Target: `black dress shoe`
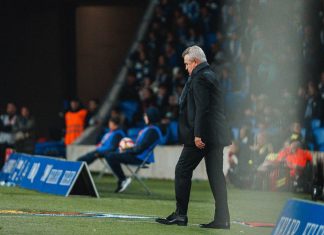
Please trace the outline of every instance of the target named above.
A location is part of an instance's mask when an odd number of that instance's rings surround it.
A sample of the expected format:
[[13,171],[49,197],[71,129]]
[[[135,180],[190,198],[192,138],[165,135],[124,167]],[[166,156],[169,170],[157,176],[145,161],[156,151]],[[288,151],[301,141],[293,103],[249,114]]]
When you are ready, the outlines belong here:
[[230,229],[230,224],[228,222],[224,223],[218,223],[214,221],[211,222],[207,224],[200,224],[199,226],[202,228],[206,228],[221,229]]
[[165,218],[158,218],[157,217],[156,222],[167,225],[171,225],[176,224],[180,226],[187,226],[188,220],[187,216],[185,215],[180,215],[174,212],[172,214]]

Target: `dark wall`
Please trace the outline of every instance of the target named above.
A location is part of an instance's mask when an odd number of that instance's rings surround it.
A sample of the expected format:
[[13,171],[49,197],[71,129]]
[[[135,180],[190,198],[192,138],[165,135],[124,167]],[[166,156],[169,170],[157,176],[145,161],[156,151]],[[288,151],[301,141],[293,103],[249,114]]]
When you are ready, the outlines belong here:
[[47,134],[48,129],[59,125],[58,111],[62,108],[63,99],[69,92],[73,93],[73,75],[74,63],[72,54],[73,52],[73,47],[70,42],[74,40],[68,32],[68,28],[73,28],[73,21],[70,20],[74,11],[70,11],[68,6],[59,1],[40,1],[21,1],[17,4],[11,3],[8,0],[8,4],[3,4],[1,8],[1,37],[0,41],[1,49],[1,69],[0,76],[1,80],[0,87],[0,111],[2,114],[5,110],[5,104],[9,101],[14,101],[19,106],[25,105],[29,106],[37,121],[37,129],[40,134]]
[[97,97],[102,98],[107,92],[112,85],[116,76],[135,37],[135,34],[145,9],[146,8],[139,4],[137,5],[107,5],[81,6],[77,8],[76,15],[76,26],[77,44],[76,49],[77,53],[76,62],[77,93],[80,98],[85,101]]
[[[145,8],[143,1],[87,1],[65,0],[46,0],[28,1],[0,0],[0,7],[0,113],[5,112],[5,104],[9,101],[14,101],[18,106],[27,105],[35,116],[37,122],[38,136],[48,136],[50,128],[60,128],[63,120],[58,117],[58,113],[63,110],[63,101],[77,95],[86,98],[92,96],[98,89],[97,97],[102,99],[103,91],[103,84],[97,80],[85,79],[83,75],[76,76],[76,58],[78,53],[76,49],[76,13],[79,6],[103,5],[124,6],[133,10],[143,12]],[[113,72],[105,76],[105,80],[113,80],[118,67],[123,63],[125,51],[130,46],[124,44],[115,61]],[[94,60],[86,58],[83,53],[83,61],[89,61],[92,66],[93,71],[97,71]],[[85,92],[90,85],[92,90],[89,94]],[[134,35],[130,35],[127,44],[131,42]],[[135,13],[138,23],[141,15]],[[142,2],[139,6],[133,2]],[[85,37],[81,41],[86,44]],[[125,29],[122,34],[128,33]],[[119,48],[114,48],[117,53]],[[99,46],[95,50],[101,50]],[[97,25],[90,25],[90,28]]]

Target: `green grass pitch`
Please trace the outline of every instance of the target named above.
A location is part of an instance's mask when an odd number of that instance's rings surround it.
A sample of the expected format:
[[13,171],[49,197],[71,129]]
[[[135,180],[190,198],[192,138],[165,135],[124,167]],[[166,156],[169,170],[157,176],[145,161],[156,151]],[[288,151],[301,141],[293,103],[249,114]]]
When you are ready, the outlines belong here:
[[[198,227],[199,223],[211,222],[213,214],[213,199],[207,181],[193,181],[189,211],[189,227],[159,225],[153,219],[92,218],[36,216],[26,215],[0,215],[0,234],[119,234],[123,235],[132,234],[138,235],[161,234],[211,234],[256,235],[271,234],[272,228],[253,228],[232,222],[234,221],[259,222],[275,223],[286,201],[291,198],[297,198],[310,199],[308,195],[283,192],[270,192],[246,190],[241,190],[228,185],[228,194],[231,217],[231,230],[224,230],[202,229]],[[88,197],[76,196],[65,197],[49,195],[14,187],[0,187],[0,210],[54,211],[59,212],[91,212],[130,215],[137,215],[157,217],[165,217],[173,211],[175,206],[173,181],[163,180],[145,180],[154,195],[146,195],[141,186],[135,180],[123,194],[112,193],[115,187],[115,179],[109,175],[97,180],[94,175],[95,182],[101,198],[97,199]]]

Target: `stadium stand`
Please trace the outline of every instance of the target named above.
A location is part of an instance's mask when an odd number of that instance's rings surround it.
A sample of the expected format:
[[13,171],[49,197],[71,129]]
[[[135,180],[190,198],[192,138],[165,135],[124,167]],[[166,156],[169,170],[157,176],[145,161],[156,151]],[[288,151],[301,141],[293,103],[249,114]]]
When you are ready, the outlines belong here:
[[[309,5],[310,10],[304,19],[301,19],[305,6],[299,1],[289,0],[279,7],[274,1],[207,0],[177,1],[161,0],[154,5],[153,14],[147,22],[143,37],[137,39],[136,48],[132,49],[125,62],[127,68],[121,72],[125,83],[116,102],[125,117],[129,136],[134,138],[143,124],[142,118],[146,108],[158,105],[163,116],[162,122],[168,125],[167,144],[178,144],[177,127],[177,100],[186,81],[186,77],[180,54],[188,46],[195,44],[200,46],[207,52],[208,60],[218,75],[226,93],[227,114],[235,140],[239,140],[241,127],[247,126],[251,133],[250,145],[257,144],[257,138],[261,131],[265,133],[274,151],[279,153],[290,134],[289,126],[297,120],[301,124],[301,132],[306,148],[316,151],[323,151],[323,137],[324,113],[322,109],[324,103],[323,88],[324,75],[323,62],[324,48],[324,10],[322,5]],[[158,98],[159,87],[167,88],[166,97],[160,102]],[[238,158],[250,159],[238,151]],[[273,11],[277,11],[277,17],[273,18]],[[118,97],[112,88],[111,95]],[[120,79],[115,84],[121,85]]]

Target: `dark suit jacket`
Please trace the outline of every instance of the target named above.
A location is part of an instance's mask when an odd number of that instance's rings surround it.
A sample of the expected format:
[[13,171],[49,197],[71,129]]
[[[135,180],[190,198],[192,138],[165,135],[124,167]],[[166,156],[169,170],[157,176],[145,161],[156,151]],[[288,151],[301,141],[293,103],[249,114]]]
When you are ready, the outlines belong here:
[[184,88],[180,98],[179,133],[180,141],[186,145],[194,145],[194,137],[201,137],[203,142],[208,146],[227,145],[231,144],[231,137],[229,128],[225,118],[224,109],[223,93],[217,76],[210,68],[207,62],[205,62],[198,65],[193,71]]

